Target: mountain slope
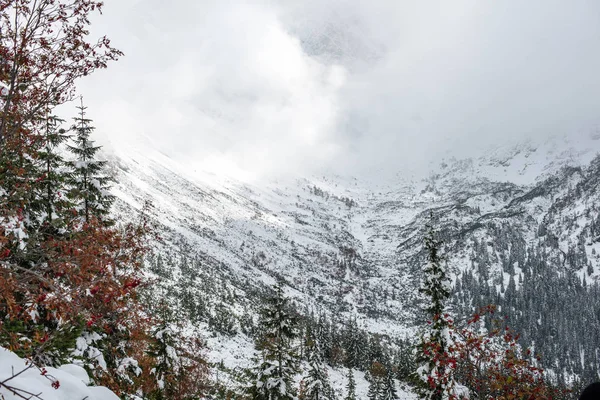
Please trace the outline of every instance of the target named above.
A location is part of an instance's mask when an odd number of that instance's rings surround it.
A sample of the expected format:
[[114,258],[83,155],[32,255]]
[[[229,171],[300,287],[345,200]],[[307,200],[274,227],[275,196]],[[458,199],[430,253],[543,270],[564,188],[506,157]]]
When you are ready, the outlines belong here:
[[[457,282],[456,309],[466,314],[481,302],[504,303],[507,289],[518,291],[534,280],[532,260],[550,267],[553,284],[566,277],[591,286],[600,276],[600,221],[598,211],[600,200],[600,160],[594,157],[600,149],[600,136],[592,134],[571,142],[560,139],[496,149],[479,158],[443,160],[422,182],[400,178],[384,186],[339,176],[283,180],[266,184],[250,184],[184,169],[168,157],[150,149],[118,153],[110,160],[116,177],[117,215],[131,219],[147,199],[154,204],[149,212],[163,240],[157,244],[158,254],[175,254],[195,260],[192,266],[183,267],[173,257],[158,267],[173,285],[196,287],[193,304],[201,304],[210,331],[216,326],[217,315],[226,314],[231,332],[244,332],[244,318],[252,318],[259,294],[277,278],[286,281],[286,291],[304,310],[319,310],[343,320],[354,316],[369,331],[393,337],[409,337],[419,320],[417,290],[423,258],[421,242],[426,223],[433,222],[445,244],[446,257]],[[549,335],[526,327],[525,337],[532,342]],[[600,345],[582,335],[568,339],[585,340],[589,354]],[[515,311],[511,317],[519,328],[527,318]],[[249,357],[230,359],[232,368]]]

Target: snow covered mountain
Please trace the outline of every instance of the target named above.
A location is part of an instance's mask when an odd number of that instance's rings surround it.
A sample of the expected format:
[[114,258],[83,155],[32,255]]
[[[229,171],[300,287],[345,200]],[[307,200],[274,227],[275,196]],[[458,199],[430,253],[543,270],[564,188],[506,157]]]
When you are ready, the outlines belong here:
[[[532,299],[524,312],[516,292],[525,293],[533,282],[562,286],[564,281],[591,288],[600,278],[600,135],[595,133],[497,148],[477,158],[442,160],[423,181],[399,175],[386,185],[340,176],[327,176],[283,180],[266,184],[249,184],[211,174],[187,170],[160,152],[149,149],[120,149],[110,159],[117,182],[113,191],[117,197],[116,212],[123,218],[133,218],[148,200],[154,205],[149,212],[162,239],[157,244],[159,259],[153,261],[153,269],[173,285],[196,288],[193,304],[200,304],[208,331],[214,328],[217,317],[225,308],[232,333],[244,333],[244,318],[252,318],[251,310],[259,292],[279,278],[286,282],[286,291],[306,312],[320,310],[341,319],[355,317],[366,330],[393,338],[410,336],[419,320],[417,290],[423,258],[421,243],[426,224],[432,222],[445,242],[446,258],[456,278],[456,310],[467,313],[483,302],[500,303],[527,340],[555,348],[564,340],[575,340],[580,352],[588,351],[580,366],[558,366],[567,372],[579,374],[600,364],[598,339],[584,332],[577,336],[559,325],[566,322],[547,318]],[[212,342],[216,357],[233,367],[244,364],[251,357],[251,344],[243,334],[228,338],[247,350],[224,355],[224,338]],[[600,303],[595,301],[580,322],[596,326],[600,323]],[[567,317],[567,307],[555,312],[555,318]],[[552,274],[536,271],[534,264],[552,270]],[[526,325],[535,317],[540,327]],[[555,330],[542,329],[546,324],[556,326]],[[549,360],[564,354],[557,350]],[[575,360],[574,350],[564,350]],[[181,265],[181,257],[192,260]],[[535,278],[540,274],[551,281]]]

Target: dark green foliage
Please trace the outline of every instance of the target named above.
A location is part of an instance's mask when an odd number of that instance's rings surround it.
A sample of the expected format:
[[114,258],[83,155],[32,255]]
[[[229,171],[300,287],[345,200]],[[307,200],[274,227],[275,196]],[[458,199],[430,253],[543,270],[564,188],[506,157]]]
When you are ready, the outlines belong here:
[[253,400],[286,400],[295,398],[296,390],[293,377],[298,371],[298,357],[295,351],[294,341],[297,337],[298,323],[296,318],[291,311],[288,299],[284,297],[280,283],[275,288],[273,296],[268,298],[265,305],[261,311],[261,317],[260,322],[261,334],[254,347],[261,353],[255,358],[255,365],[250,374],[252,384],[247,391]]
[[[518,289],[512,290],[512,282],[508,287],[504,296],[497,295],[495,286],[487,281],[480,279],[470,271],[463,273],[459,278],[462,290],[454,293],[453,302],[459,318],[464,318],[472,314],[474,309],[489,304],[496,304],[507,319],[507,324],[520,333],[520,342],[525,348],[535,343],[536,353],[541,355],[541,366],[557,372],[557,384],[564,384],[569,376],[576,375],[584,381],[598,379],[597,371],[600,370],[600,358],[596,351],[600,346],[600,316],[600,288],[596,282],[585,285],[573,271],[557,267],[547,253],[535,248],[529,248],[525,251],[526,259],[521,265],[522,272],[519,277]],[[581,353],[585,355],[582,363]]]
[[374,375],[370,373],[367,373],[366,377],[369,383],[367,395],[368,400],[381,400],[384,388],[382,379],[378,376]]
[[381,400],[398,400],[398,397],[394,379],[391,369],[388,369],[387,375],[386,375],[383,393]]
[[344,343],[344,347],[346,351],[346,366],[349,368],[356,368],[361,365],[362,353],[361,355],[362,350],[360,333],[355,319],[354,319],[348,323],[345,332]]
[[213,312],[208,318],[209,327],[219,333],[225,334],[231,336],[237,334],[235,319],[233,315],[229,309],[222,303],[218,303],[215,307]]
[[309,367],[307,374],[304,378],[302,384],[302,400],[335,400],[335,394],[331,386],[325,366],[322,361],[320,348],[318,343],[314,337],[309,331],[307,338],[308,345],[307,348]]
[[439,384],[432,388],[427,381],[430,376],[435,376],[437,368],[436,356],[445,352],[447,347],[444,331],[448,325],[445,315],[446,302],[450,294],[451,286],[442,259],[439,254],[440,248],[440,243],[436,238],[432,226],[429,230],[425,238],[425,250],[427,254],[427,263],[423,269],[423,282],[419,290],[425,296],[423,309],[429,321],[423,330],[416,347],[416,360],[418,367],[424,372],[418,372],[416,381],[420,384],[415,388],[421,397],[433,400],[441,400],[443,389]]
[[356,386],[353,369],[349,368],[348,367],[347,382],[348,380],[346,387],[346,395],[343,400],[357,400],[356,393]]
[[442,340],[439,335],[445,324],[444,320],[438,317],[442,315],[445,311],[446,301],[450,295],[451,291],[450,281],[445,268],[442,263],[443,261],[439,253],[441,243],[435,237],[435,233],[430,226],[429,231],[425,237],[425,250],[427,254],[427,263],[423,269],[423,281],[419,291],[425,296],[426,300],[423,309],[429,318],[433,319],[432,333],[436,334],[435,340]]
[[46,143],[38,152],[38,159],[40,166],[40,177],[37,183],[37,189],[36,198],[38,199],[40,211],[44,216],[42,221],[45,231],[50,234],[55,233],[60,229],[65,227],[67,222],[67,218],[70,217],[70,210],[72,206],[67,196],[68,189],[67,184],[70,176],[68,172],[65,168],[66,164],[59,147],[66,142],[70,137],[60,126],[64,121],[59,118],[51,115],[46,121],[44,142]]
[[37,337],[37,340],[33,340],[29,345],[19,349],[14,349],[14,352],[21,357],[32,357],[35,361],[41,365],[52,366],[57,367],[68,362],[72,359],[72,352],[75,347],[77,338],[80,337],[83,330],[83,323],[76,325],[66,325],[58,326],[55,322],[39,323],[33,323],[29,321],[15,320],[7,320],[3,325],[0,335],[0,343],[10,343],[9,336],[14,335],[18,337]]
[[86,108],[83,103],[77,108],[81,111],[79,117],[75,118],[75,125],[71,128],[74,132],[74,145],[69,145],[68,149],[75,157],[74,161],[68,162],[71,169],[71,178],[70,183],[72,187],[69,194],[70,199],[74,202],[85,222],[89,222],[91,217],[106,217],[115,198],[108,193],[109,183],[113,180],[104,173],[106,161],[97,160],[96,156],[101,147],[94,144],[90,137],[95,128],[91,124],[91,120],[86,117]]
[[414,377],[414,372],[416,369],[415,361],[412,352],[414,346],[409,340],[405,339],[401,340],[397,343],[397,349],[394,355],[393,362],[397,369],[396,374],[397,379],[407,382],[411,381]]
[[152,334],[152,340],[147,354],[155,358],[156,362],[153,369],[153,374],[157,382],[161,382],[156,390],[148,394],[149,400],[169,400],[176,391],[171,386],[172,381],[175,376],[175,364],[177,361],[177,357],[175,349],[176,343],[174,332],[171,327],[170,318],[166,317],[165,312],[160,320],[160,324],[154,327]]

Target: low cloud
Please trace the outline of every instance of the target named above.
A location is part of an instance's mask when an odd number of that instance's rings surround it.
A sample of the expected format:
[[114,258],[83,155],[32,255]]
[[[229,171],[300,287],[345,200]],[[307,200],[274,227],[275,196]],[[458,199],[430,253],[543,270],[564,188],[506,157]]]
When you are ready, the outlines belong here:
[[409,167],[422,169],[430,160],[444,154],[466,155],[497,142],[543,137],[585,129],[599,122],[600,56],[600,4],[583,0],[566,3],[556,0],[485,2],[474,0],[441,1],[351,0],[208,1],[108,0],[104,16],[94,23],[94,32],[107,33],[126,54],[125,59],[84,81],[81,87],[100,130],[116,145],[125,137],[146,136],[163,152],[196,168],[217,169],[239,176],[258,177],[284,173],[303,175],[326,169],[362,174],[401,171]]

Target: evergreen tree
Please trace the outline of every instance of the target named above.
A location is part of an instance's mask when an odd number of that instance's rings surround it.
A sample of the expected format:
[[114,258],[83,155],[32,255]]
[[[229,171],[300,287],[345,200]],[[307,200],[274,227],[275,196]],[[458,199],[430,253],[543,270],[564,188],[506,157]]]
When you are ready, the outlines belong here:
[[70,207],[70,203],[67,198],[67,185],[68,175],[65,169],[66,163],[59,150],[59,146],[69,139],[69,135],[59,125],[65,121],[55,116],[49,116],[46,120],[44,139],[45,144],[38,152],[38,159],[41,164],[40,172],[41,174],[38,183],[38,197],[43,218],[43,222],[46,231],[54,231],[65,226],[65,213]]
[[397,372],[397,378],[404,381],[408,380],[410,376],[416,368],[415,367],[412,352],[413,347],[409,340],[405,339],[400,341],[399,348],[394,361],[394,365],[396,365],[398,369]]
[[307,376],[303,380],[303,390],[301,398],[304,400],[334,400],[335,398],[333,388],[331,387],[327,373],[322,361],[318,342],[313,338],[309,338],[308,341],[309,345],[307,349],[308,353],[309,369]]
[[398,400],[398,397],[395,384],[394,378],[391,369],[389,369],[385,380],[385,385],[384,387],[382,400]]
[[147,366],[149,370],[148,378],[152,380],[152,384],[146,385],[144,398],[150,400],[192,400],[198,398],[198,394],[206,388],[206,380],[208,371],[206,363],[202,357],[204,346],[197,336],[188,334],[184,336],[182,332],[182,327],[177,323],[182,319],[173,308],[162,297],[156,306],[151,306],[151,309],[156,316],[155,325],[151,331],[149,345],[146,351],[151,360]]
[[368,359],[372,366],[372,363],[377,362],[383,364],[387,363],[387,358],[382,346],[380,337],[377,335],[373,335],[368,342]]
[[380,389],[378,385],[378,382],[372,379],[371,378],[368,373],[364,375],[369,384],[367,395],[368,400],[378,400],[379,398],[378,396]]
[[345,398],[343,399],[346,400],[357,400],[356,393],[356,386],[353,369],[349,368],[348,369],[348,382],[346,388],[347,393]]
[[367,397],[370,400],[380,400],[380,395],[382,390],[381,386],[380,382],[381,383],[379,379],[370,379],[369,382],[369,386],[368,390]]
[[416,359],[418,366],[417,377],[421,384],[417,389],[419,395],[423,398],[435,400],[441,400],[443,396],[443,388],[441,383],[436,380],[439,365],[439,355],[444,354],[447,348],[445,331],[448,325],[447,320],[444,314],[446,301],[450,295],[450,281],[447,275],[445,267],[439,254],[440,242],[435,238],[435,234],[432,228],[428,227],[429,231],[425,238],[425,248],[427,255],[427,262],[423,269],[423,283],[419,290],[426,297],[424,310],[430,320],[427,326],[418,341],[416,351]]
[[323,354],[324,359],[328,362],[331,362],[332,359],[334,343],[332,335],[331,322],[330,324],[329,319],[325,314],[321,313],[318,318],[316,328],[314,332],[315,336],[321,347]]
[[157,384],[156,390],[149,394],[149,398],[153,400],[165,400],[170,398],[174,391],[174,379],[176,376],[176,365],[178,361],[177,353],[175,349],[176,345],[173,331],[168,321],[165,319],[155,328],[152,335],[154,340],[151,342],[148,354],[155,359],[155,364],[151,372],[155,377]]
[[94,159],[102,146],[95,146],[90,137],[95,128],[91,125],[92,121],[86,117],[87,107],[83,106],[83,100],[78,108],[80,112],[79,116],[75,119],[76,123],[72,128],[75,132],[74,144],[67,147],[76,159],[69,163],[72,173],[70,198],[75,202],[85,222],[89,222],[92,216],[103,217],[107,215],[115,197],[108,194],[110,178],[103,173],[107,162]]
[[378,362],[373,362],[369,370],[366,375],[366,377],[369,383],[369,387],[367,397],[370,400],[380,400],[383,398],[385,387],[385,382],[386,370],[384,365]]
[[355,319],[348,322],[346,329],[344,340],[344,346],[346,353],[346,366],[349,368],[357,368],[360,363],[360,346],[358,334],[358,327]]
[[237,331],[235,323],[235,319],[233,315],[229,309],[222,303],[217,303],[215,306],[213,315],[209,315],[208,321],[209,327],[215,330],[220,333],[231,336],[235,335]]
[[294,350],[294,341],[297,337],[297,318],[290,313],[288,299],[284,297],[281,285],[277,284],[274,296],[267,299],[266,304],[261,313],[261,326],[262,334],[255,344],[255,348],[260,351],[260,355],[255,359],[255,366],[250,373],[253,383],[248,389],[249,393],[254,400],[290,400],[295,398],[294,377],[298,370],[298,358]]
[[[9,249],[12,261],[24,268],[28,268],[33,264],[39,263],[44,258],[41,254],[40,243],[42,239],[38,236],[40,225],[43,220],[42,211],[43,206],[39,197],[39,183],[43,176],[43,168],[38,158],[38,153],[44,144],[44,138],[40,127],[43,123],[43,119],[36,114],[35,129],[23,129],[15,127],[14,136],[10,138],[6,137],[0,148],[0,236],[6,236],[6,240],[2,240],[3,246]],[[11,123],[9,116],[1,115],[0,120],[2,124]]]

